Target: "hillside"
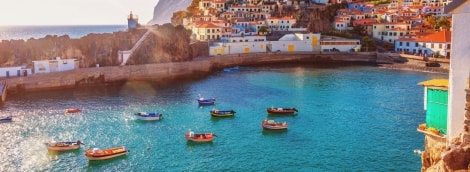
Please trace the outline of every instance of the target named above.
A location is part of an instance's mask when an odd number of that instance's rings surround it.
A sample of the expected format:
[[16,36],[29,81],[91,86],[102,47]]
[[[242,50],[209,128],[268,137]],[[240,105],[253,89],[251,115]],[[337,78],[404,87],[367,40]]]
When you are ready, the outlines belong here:
[[[39,39],[17,40],[5,40],[0,43],[0,67],[15,66],[25,65],[32,68],[32,60],[41,60],[54,59],[55,57],[70,58],[75,58],[80,60],[80,67],[92,67],[99,63],[102,66],[115,66],[119,64],[117,56],[119,50],[129,50],[147,30],[143,28],[141,29],[101,34],[90,34],[78,39],[72,39],[66,35],[61,36],[51,35]],[[151,27],[152,33],[136,51],[130,59],[128,64],[144,64],[166,62],[188,61],[195,57],[207,54],[207,44],[190,44],[189,33],[181,26],[175,27],[169,24],[159,26]]]

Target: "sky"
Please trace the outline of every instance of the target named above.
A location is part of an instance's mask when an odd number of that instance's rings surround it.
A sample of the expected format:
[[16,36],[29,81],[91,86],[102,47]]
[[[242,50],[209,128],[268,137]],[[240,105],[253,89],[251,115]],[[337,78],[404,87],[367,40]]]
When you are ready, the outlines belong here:
[[132,11],[134,15],[138,15],[140,24],[145,24],[153,18],[153,10],[159,0],[1,0],[0,5],[0,26],[11,25],[117,25],[127,25],[127,17],[130,13]]

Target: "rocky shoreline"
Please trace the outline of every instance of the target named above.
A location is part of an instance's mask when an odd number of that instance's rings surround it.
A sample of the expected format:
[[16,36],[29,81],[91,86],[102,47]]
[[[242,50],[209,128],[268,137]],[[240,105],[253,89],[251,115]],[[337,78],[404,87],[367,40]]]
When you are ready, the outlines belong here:
[[408,62],[404,63],[403,63],[381,64],[380,67],[390,69],[400,70],[417,71],[423,72],[442,73],[449,73],[449,64],[447,63],[440,63],[441,65],[441,67],[426,67],[425,64],[427,63],[421,60],[408,59]]

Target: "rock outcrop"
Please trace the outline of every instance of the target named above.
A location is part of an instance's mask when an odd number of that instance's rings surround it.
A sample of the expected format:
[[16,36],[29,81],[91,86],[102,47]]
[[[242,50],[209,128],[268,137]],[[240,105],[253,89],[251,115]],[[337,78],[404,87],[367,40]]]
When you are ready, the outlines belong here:
[[153,19],[147,24],[151,25],[160,24],[170,23],[171,18],[175,12],[185,10],[192,2],[192,0],[160,0],[154,8],[154,12]]
[[0,43],[0,67],[25,65],[32,68],[32,60],[42,60],[53,59],[56,57],[80,59],[80,68],[93,67],[97,64],[101,66],[114,66],[119,65],[118,50],[130,50],[134,45],[147,30],[151,29],[152,33],[135,52],[130,59],[130,64],[145,64],[167,62],[189,61],[194,57],[208,55],[207,44],[190,44],[189,35],[186,29],[180,26],[175,27],[169,24],[164,25],[111,33],[95,34],[90,34],[78,39],[72,39],[66,35],[61,36],[51,35],[39,39],[17,40],[5,40]]

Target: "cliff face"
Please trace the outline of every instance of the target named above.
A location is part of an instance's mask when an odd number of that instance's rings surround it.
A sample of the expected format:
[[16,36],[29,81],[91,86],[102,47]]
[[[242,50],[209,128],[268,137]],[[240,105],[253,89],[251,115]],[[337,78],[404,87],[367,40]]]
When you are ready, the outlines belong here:
[[[97,63],[101,66],[115,66],[119,64],[117,56],[119,50],[130,50],[134,45],[146,31],[146,29],[137,29],[128,31],[100,34],[90,34],[78,39],[70,39],[67,35],[61,36],[48,36],[38,39],[1,41],[0,46],[0,67],[15,66],[26,65],[32,69],[32,60],[41,60],[54,59],[55,57],[70,58],[75,58],[80,60],[80,67],[94,67]],[[187,61],[197,56],[207,55],[207,50],[199,49],[200,45],[194,44],[190,44],[188,32],[183,27],[174,27],[169,24],[150,28],[152,33],[135,52],[130,59],[130,64],[143,64],[165,62]]]
[[174,12],[184,10],[192,3],[192,0],[160,0],[154,8],[154,12],[153,19],[148,23],[151,24],[149,25],[170,23],[170,20]]

